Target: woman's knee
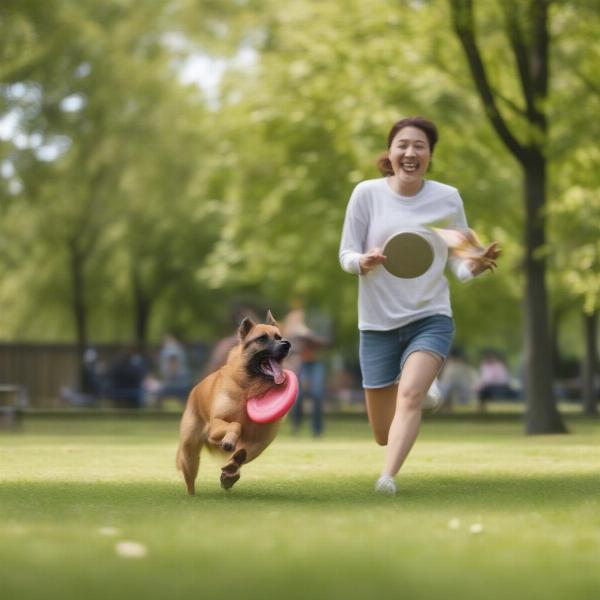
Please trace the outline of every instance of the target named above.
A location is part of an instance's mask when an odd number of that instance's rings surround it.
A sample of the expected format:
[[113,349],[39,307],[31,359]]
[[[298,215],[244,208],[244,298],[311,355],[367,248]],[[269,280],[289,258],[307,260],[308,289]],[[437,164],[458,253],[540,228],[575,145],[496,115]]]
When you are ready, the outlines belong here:
[[381,446],[386,446],[388,442],[388,431],[382,431],[384,430],[376,431],[378,430],[373,430],[374,437],[377,444]]
[[403,410],[420,410],[426,392],[413,386],[409,386],[405,387],[400,387],[398,391],[397,408]]

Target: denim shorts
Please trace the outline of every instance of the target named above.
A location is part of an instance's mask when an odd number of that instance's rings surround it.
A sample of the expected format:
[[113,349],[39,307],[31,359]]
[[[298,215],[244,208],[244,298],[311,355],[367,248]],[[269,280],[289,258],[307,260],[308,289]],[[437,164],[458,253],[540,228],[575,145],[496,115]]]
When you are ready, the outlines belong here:
[[452,319],[445,315],[436,314],[410,323],[402,327],[387,331],[365,330],[360,330],[360,339],[359,354],[364,388],[379,388],[386,387],[398,382],[403,365],[410,354],[416,351],[424,351],[438,355],[445,361],[451,346],[454,333],[454,324]]

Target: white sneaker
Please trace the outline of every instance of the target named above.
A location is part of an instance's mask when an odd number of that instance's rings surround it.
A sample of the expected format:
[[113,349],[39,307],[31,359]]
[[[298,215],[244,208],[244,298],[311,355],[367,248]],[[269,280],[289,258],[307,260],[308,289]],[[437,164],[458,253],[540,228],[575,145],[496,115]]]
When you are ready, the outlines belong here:
[[442,394],[437,383],[437,378],[432,383],[422,404],[422,409],[429,411],[436,411],[443,405],[444,399]]
[[386,475],[380,476],[375,485],[375,491],[378,493],[388,495],[395,495],[397,490],[396,485],[394,480],[392,476]]

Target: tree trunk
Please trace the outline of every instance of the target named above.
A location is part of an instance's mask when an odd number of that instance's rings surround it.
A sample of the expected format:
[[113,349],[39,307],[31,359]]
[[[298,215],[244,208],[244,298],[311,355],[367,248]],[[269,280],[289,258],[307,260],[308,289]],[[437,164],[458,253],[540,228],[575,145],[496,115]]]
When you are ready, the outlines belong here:
[[472,76],[488,119],[507,148],[522,166],[524,174],[526,219],[525,226],[525,275],[526,279],[525,310],[525,341],[526,380],[525,385],[527,405],[526,416],[526,432],[530,434],[539,433],[557,433],[566,431],[552,392],[553,377],[552,350],[550,344],[548,306],[545,282],[544,234],[545,230],[544,208],[546,197],[545,151],[547,143],[546,101],[549,81],[548,60],[549,53],[548,16],[549,0],[531,0],[527,3],[514,1],[502,4],[504,15],[505,32],[514,56],[525,109],[522,113],[528,121],[528,130],[517,135],[507,124],[497,104],[498,94],[490,84],[483,59],[476,40],[473,0],[450,0],[453,27],[463,47]]
[[145,353],[147,342],[147,334],[152,302],[145,292],[140,278],[134,266],[132,268],[132,284],[134,300],[134,310],[135,336],[136,344],[140,352]]
[[87,310],[85,299],[85,285],[84,268],[85,260],[79,249],[76,241],[72,241],[69,246],[72,286],[72,306],[76,329],[76,343],[77,351],[79,390],[83,391],[85,384],[84,361],[84,354],[88,343]]
[[597,311],[590,315],[585,313],[583,317],[585,348],[585,354],[582,367],[582,389],[583,411],[585,415],[594,417],[598,415],[596,394],[595,393],[595,379],[598,361],[597,344],[597,321],[598,313]]
[[526,413],[526,432],[530,434],[551,433],[564,433],[566,429],[557,408],[553,392],[553,379],[552,348],[550,342],[547,294],[545,280],[545,271],[546,261],[543,253],[545,241],[545,226],[544,207],[546,194],[545,185],[545,159],[541,153],[532,149],[524,165],[526,221],[525,226],[525,264],[526,283],[525,306],[525,354],[527,370],[526,389],[527,408]]

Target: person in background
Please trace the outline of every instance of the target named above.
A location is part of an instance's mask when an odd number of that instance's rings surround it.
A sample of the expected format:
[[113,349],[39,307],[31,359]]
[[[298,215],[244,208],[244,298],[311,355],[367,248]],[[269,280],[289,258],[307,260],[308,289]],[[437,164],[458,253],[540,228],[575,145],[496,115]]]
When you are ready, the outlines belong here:
[[484,352],[479,368],[478,380],[476,385],[478,400],[478,407],[480,412],[486,412],[486,403],[490,400],[513,400],[518,398],[518,393],[512,385],[511,377],[507,367],[500,353],[493,350],[488,350]]
[[108,375],[110,387],[108,393],[109,397],[121,408],[142,408],[145,403],[144,381],[149,371],[148,364],[145,358],[136,346],[131,346],[123,353],[116,357],[110,366]]
[[172,397],[182,401],[186,401],[191,388],[191,377],[188,364],[187,354],[184,346],[174,334],[169,333],[165,335],[159,356],[159,367],[160,387],[158,391],[157,398],[159,403],[165,398]]
[[439,376],[439,386],[443,396],[444,400],[442,407],[443,412],[451,412],[455,404],[460,404],[464,405],[469,404],[474,395],[475,384],[477,377],[477,371],[467,363],[463,350],[458,346],[454,346],[450,351],[448,358]]
[[304,415],[304,403],[307,396],[312,400],[311,425],[313,436],[318,437],[323,434],[323,424],[324,402],[326,382],[326,367],[319,355],[320,350],[329,345],[329,340],[317,334],[306,325],[303,305],[300,300],[295,300],[292,304],[292,309],[285,317],[282,322],[282,335],[291,342],[291,350],[285,363],[285,367],[295,372],[299,381],[299,392],[295,403],[290,412],[293,433],[297,433],[301,426]]
[[61,388],[61,398],[73,406],[95,406],[107,394],[108,386],[106,368],[104,364],[100,359],[96,348],[89,347],[84,351],[83,360],[82,371],[80,375],[80,391],[76,391],[72,388],[66,386]]

